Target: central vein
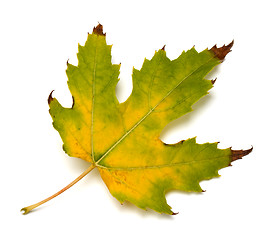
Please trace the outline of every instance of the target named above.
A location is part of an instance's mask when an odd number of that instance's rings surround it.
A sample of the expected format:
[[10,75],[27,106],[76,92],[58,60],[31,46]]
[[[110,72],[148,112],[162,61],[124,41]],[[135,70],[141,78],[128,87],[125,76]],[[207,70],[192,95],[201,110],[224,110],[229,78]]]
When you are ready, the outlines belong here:
[[97,49],[97,45],[96,47],[94,59],[93,74],[92,92],[92,103],[91,120],[91,150],[93,151],[91,151],[93,162],[94,163],[95,163],[94,146],[94,141],[93,136],[94,136],[93,132],[94,128],[94,113],[95,97],[95,87],[96,71],[96,61]]

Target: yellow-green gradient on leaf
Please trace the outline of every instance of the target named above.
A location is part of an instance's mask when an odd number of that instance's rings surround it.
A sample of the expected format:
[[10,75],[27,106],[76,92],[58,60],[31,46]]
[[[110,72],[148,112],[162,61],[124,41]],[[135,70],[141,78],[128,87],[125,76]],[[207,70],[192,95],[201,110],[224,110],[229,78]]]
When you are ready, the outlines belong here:
[[103,31],[102,25],[99,24],[88,37],[84,46],[79,46],[78,59],[78,66],[67,64],[68,85],[73,99],[73,106],[69,108],[62,107],[58,101],[50,95],[48,100],[54,128],[58,131],[63,141],[63,148],[69,156],[81,158],[89,162],[91,166],[82,175],[80,179],[96,167],[112,195],[122,203],[128,201],[143,209],[149,208],[161,213],[174,214],[168,205],[165,196],[166,192],[173,189],[190,192],[202,192],[200,181],[219,176],[218,170],[230,165],[232,161],[241,158],[251,152],[252,149],[244,150],[218,149],[216,143],[197,144],[195,138],[184,140],[176,144],[165,144],[160,139],[160,133],[167,124],[192,110],[192,105],[207,93],[213,87],[214,81],[204,78],[215,66],[221,63],[234,43],[219,48],[215,46],[199,53],[193,48],[181,54],[176,60],[170,60],[167,56],[164,48],[156,52],[151,60],[145,60],[141,70],[133,69],[133,91],[129,98],[123,103],[119,103],[115,94],[115,90],[118,79],[120,65],[111,64],[111,46],[106,44],[106,37]]

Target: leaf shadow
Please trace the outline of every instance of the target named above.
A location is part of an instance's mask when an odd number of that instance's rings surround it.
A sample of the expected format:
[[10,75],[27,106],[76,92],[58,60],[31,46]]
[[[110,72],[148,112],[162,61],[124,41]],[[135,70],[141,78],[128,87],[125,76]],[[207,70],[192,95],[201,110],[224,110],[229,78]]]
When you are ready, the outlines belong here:
[[67,160],[68,162],[67,166],[69,170],[76,173],[81,172],[85,170],[90,166],[90,162],[88,162],[82,159],[74,157],[69,157],[66,155]]

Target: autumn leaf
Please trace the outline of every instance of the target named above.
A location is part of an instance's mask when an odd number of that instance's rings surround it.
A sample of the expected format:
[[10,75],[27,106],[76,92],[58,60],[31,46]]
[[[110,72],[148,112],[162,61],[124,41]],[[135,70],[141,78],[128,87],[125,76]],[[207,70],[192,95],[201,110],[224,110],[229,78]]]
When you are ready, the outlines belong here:
[[76,183],[93,169],[98,168],[101,176],[112,195],[122,203],[128,201],[143,209],[150,208],[160,213],[173,214],[171,207],[167,204],[165,196],[166,192],[173,189],[190,192],[202,192],[199,182],[219,176],[218,170],[228,166],[234,161],[250,153],[253,149],[245,150],[217,149],[218,143],[197,144],[195,137],[175,144],[166,144],[160,140],[160,133],[167,124],[192,110],[192,105],[207,93],[213,87],[214,81],[205,79],[205,77],[214,67],[222,62],[234,43],[219,48],[215,46],[199,53],[193,48],[183,53],[176,59],[171,61],[167,56],[164,48],[156,52],[151,60],[145,59],[141,70],[133,69],[133,91],[129,98],[123,103],[119,103],[115,94],[115,90],[118,79],[120,65],[111,63],[111,46],[106,44],[106,37],[103,31],[102,25],[99,24],[88,37],[84,47],[79,45],[78,60],[78,66],[67,63],[68,85],[73,98],[73,106],[65,109],[51,93],[48,100],[54,128],[58,131],[63,141],[63,149],[69,156],[83,159],[91,164],[89,168],[65,188],[48,198],[38,203],[22,209],[26,213],[58,195]]

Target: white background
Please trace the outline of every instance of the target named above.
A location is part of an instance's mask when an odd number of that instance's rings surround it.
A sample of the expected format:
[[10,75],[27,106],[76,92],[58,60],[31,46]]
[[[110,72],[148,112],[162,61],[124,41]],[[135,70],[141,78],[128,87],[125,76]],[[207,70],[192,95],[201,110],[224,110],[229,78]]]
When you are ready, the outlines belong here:
[[[1,192],[0,233],[1,239],[199,239],[270,239],[269,220],[269,177],[270,173],[269,144],[269,87],[270,49],[269,25],[270,19],[268,1],[209,1],[146,1],[25,1],[0,1],[0,104],[1,108],[0,141],[1,160],[0,173]],[[58,191],[78,176],[87,168],[88,164],[82,160],[68,157],[62,150],[62,143],[57,131],[53,129],[48,111],[47,98],[51,90],[55,90],[54,94],[64,106],[70,107],[72,100],[66,83],[67,79],[65,72],[67,59],[72,64],[77,64],[76,56],[78,43],[84,45],[87,35],[98,22],[104,25],[104,30],[107,34],[107,43],[112,45],[113,63],[122,63],[117,95],[120,101],[124,101],[132,91],[131,79],[132,67],[140,69],[145,57],[149,58],[166,43],[167,56],[173,59],[194,45],[198,51],[217,45],[229,44],[234,38],[235,44],[224,62],[208,78],[217,78],[216,84],[207,96],[194,105],[194,111],[168,125],[161,135],[161,139],[169,143],[196,136],[199,143],[220,141],[219,148],[247,149],[253,146],[254,150],[249,156],[233,163],[233,166],[220,170],[221,178],[202,182],[200,186],[207,191],[201,194],[189,194],[174,192],[167,194],[168,202],[179,215],[173,216],[162,215],[152,211],[144,211],[128,203],[122,205],[111,196],[96,170],[92,172],[68,191],[30,214],[24,216],[20,212],[21,208],[37,202]]]

